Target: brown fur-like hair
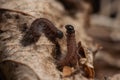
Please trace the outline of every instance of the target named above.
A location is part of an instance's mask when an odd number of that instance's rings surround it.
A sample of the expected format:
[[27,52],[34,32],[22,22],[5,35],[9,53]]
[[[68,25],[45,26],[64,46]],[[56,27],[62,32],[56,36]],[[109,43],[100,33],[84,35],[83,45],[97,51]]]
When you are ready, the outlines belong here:
[[56,28],[52,22],[47,19],[43,18],[39,18],[34,21],[32,23],[29,29],[25,34],[23,37],[23,40],[22,38],[21,42],[23,46],[27,46],[37,42],[39,39],[42,33],[46,34],[45,35],[51,42],[55,43],[56,38],[57,38],[61,39],[63,36],[63,32]]

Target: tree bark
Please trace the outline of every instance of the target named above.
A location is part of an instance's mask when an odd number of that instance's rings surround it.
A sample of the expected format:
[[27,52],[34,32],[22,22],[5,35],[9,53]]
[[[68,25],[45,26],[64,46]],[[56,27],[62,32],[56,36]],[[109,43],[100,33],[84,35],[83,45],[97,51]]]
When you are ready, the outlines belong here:
[[83,26],[83,22],[84,18],[83,20],[80,13],[79,15],[78,13],[79,17],[75,19],[69,16],[65,13],[65,11],[61,5],[57,2],[53,0],[22,0],[24,1],[16,0],[10,0],[12,1],[6,0],[1,0],[0,3],[0,71],[2,76],[1,79],[6,80],[87,80],[87,78],[82,75],[81,71],[73,76],[67,77],[60,77],[62,76],[62,72],[57,69],[56,66],[57,66],[55,62],[56,61],[53,56],[54,55],[55,45],[50,41],[46,38],[44,34],[41,35],[40,39],[36,43],[26,47],[22,46],[21,41],[25,32],[29,29],[32,22],[37,18],[46,18],[53,22],[56,27],[62,31],[63,31],[64,35],[65,36],[61,39],[57,39],[61,47],[61,51],[64,56],[67,52],[67,48],[66,43],[67,45],[66,38],[66,34],[64,26],[67,24],[70,24],[74,26],[76,33],[76,40],[77,44],[80,40],[82,44],[85,48],[87,56],[88,55],[87,59],[89,63],[86,65],[90,66],[89,65],[93,68],[93,60],[92,55],[93,55],[91,51],[86,48],[89,48],[94,49],[93,44],[89,42],[86,41],[91,40],[86,34],[82,26]]

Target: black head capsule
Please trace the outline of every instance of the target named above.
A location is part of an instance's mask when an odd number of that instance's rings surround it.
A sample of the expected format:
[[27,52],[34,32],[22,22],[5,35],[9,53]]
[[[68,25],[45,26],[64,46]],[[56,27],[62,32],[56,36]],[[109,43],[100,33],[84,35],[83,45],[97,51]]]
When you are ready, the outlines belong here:
[[66,25],[65,28],[67,29],[67,33],[75,33],[74,27],[71,25]]
[[59,30],[55,33],[57,33],[57,36],[60,40],[63,36],[63,32]]

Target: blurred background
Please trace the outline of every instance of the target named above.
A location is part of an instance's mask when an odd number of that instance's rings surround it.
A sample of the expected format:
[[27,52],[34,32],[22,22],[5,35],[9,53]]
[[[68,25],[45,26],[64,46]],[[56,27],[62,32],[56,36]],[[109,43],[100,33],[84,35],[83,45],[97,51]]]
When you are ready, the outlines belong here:
[[57,0],[61,2],[70,15],[76,15],[78,13],[84,13],[85,17],[84,18],[85,22],[84,23],[84,27],[87,34],[88,35],[94,40],[92,41],[98,44],[103,48],[97,52],[95,56],[94,63],[96,75],[96,78],[102,80],[108,80],[107,78],[109,77],[120,73],[120,0]]
[[99,51],[95,56],[95,61],[94,59],[95,65],[94,63],[95,67],[96,75],[97,78],[102,80],[106,78],[105,77],[111,76],[116,74],[120,73],[120,0],[91,0],[91,5],[92,11],[90,17],[90,25],[91,23],[90,27],[86,28],[86,31],[94,40],[96,42],[102,46],[102,50]]

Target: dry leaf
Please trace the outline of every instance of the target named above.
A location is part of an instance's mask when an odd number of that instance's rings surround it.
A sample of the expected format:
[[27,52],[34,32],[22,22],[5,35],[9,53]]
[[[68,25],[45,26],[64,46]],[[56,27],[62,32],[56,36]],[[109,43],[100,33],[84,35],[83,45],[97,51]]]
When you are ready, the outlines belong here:
[[85,75],[89,78],[92,78],[93,79],[95,75],[94,69],[90,67],[86,66],[85,65],[84,69],[86,73]]
[[72,74],[74,71],[74,69],[73,68],[68,66],[64,66],[63,71],[63,77],[66,77],[72,75]]

